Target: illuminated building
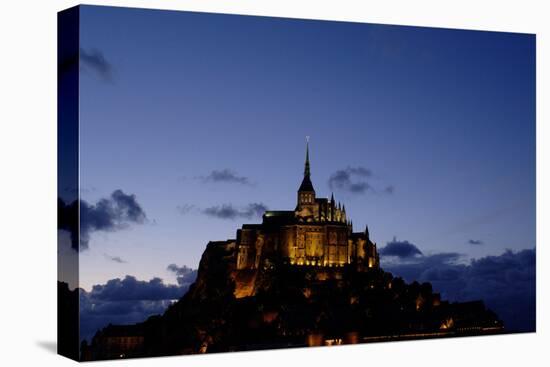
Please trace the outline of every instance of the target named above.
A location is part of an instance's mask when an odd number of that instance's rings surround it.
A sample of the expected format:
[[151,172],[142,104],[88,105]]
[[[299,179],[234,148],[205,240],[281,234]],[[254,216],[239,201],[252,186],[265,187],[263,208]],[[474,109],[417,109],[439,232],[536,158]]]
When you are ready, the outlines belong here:
[[376,244],[370,240],[368,225],[363,232],[353,232],[353,225],[347,216],[345,205],[336,202],[333,194],[330,199],[317,197],[312,183],[309,156],[309,144],[307,144],[303,179],[297,193],[297,204],[295,210],[283,211],[266,211],[261,224],[245,224],[237,231],[236,246],[236,264],[238,289],[236,295],[251,295],[253,285],[244,283],[250,282],[250,278],[237,273],[256,270],[267,260],[277,258],[295,266],[313,266],[321,268],[330,268],[348,266],[354,266],[359,272],[379,268],[379,259]]

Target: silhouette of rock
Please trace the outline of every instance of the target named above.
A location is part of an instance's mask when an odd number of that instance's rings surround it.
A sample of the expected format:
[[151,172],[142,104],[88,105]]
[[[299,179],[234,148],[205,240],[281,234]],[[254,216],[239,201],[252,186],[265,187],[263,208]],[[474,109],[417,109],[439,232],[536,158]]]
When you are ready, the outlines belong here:
[[87,360],[220,352],[397,340],[491,334],[504,332],[503,324],[493,312],[485,308],[483,302],[449,303],[440,299],[439,294],[433,292],[431,284],[414,282],[409,284],[380,269],[359,272],[353,265],[327,269],[311,266],[296,266],[277,258],[264,259],[255,276],[255,292],[254,296],[235,298],[235,285],[237,249],[233,242],[209,242],[200,261],[197,280],[180,300],[168,308],[162,316],[155,316],[140,324],[125,326],[110,325],[97,333],[89,346],[83,346],[82,359]]

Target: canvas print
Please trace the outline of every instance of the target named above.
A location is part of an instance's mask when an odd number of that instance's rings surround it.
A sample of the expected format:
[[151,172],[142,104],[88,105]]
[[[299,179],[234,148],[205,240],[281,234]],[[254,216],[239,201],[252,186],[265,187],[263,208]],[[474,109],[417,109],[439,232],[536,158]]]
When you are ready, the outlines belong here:
[[111,7],[79,6],[58,14],[58,349],[60,354],[81,361],[335,345],[536,332],[535,167],[535,35],[527,34]]

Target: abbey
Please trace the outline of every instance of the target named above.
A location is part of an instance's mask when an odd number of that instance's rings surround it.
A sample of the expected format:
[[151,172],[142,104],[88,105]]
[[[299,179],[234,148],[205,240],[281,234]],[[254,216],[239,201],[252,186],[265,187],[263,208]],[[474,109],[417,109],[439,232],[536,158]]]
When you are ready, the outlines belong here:
[[345,206],[335,202],[334,195],[330,199],[317,197],[311,179],[309,156],[309,144],[306,144],[306,154],[304,176],[297,193],[297,204],[295,210],[283,211],[266,211],[261,224],[245,224],[237,232],[236,245],[236,271],[257,269],[261,266],[263,259],[278,257],[292,265],[299,266],[332,267],[355,266],[358,271],[365,271],[369,269],[379,267],[379,258],[376,246],[370,239],[367,225],[364,232],[353,232],[353,225],[347,216]]

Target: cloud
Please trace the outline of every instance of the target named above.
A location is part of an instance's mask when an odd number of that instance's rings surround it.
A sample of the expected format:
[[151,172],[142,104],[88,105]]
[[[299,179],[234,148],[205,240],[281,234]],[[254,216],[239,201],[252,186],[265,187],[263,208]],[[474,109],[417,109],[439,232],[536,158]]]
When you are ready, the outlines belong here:
[[479,240],[470,239],[469,241],[468,239],[468,244],[473,245],[482,245],[484,244],[483,241]]
[[206,215],[221,219],[230,219],[245,218],[250,219],[254,217],[261,217],[268,208],[264,204],[260,203],[252,203],[241,209],[236,208],[231,204],[225,204],[209,207],[202,210],[202,213]]
[[120,257],[118,256],[111,256],[107,254],[104,254],[104,257],[112,261],[120,264],[124,263],[128,263]]
[[185,285],[189,285],[194,282],[197,276],[197,270],[192,269],[184,265],[181,267],[179,267],[175,264],[170,264],[166,269],[176,274],[178,284],[181,286]]
[[502,319],[509,330],[528,331],[535,331],[536,271],[536,256],[535,249],[528,249],[515,252],[508,250],[501,255],[484,257],[472,260],[468,263],[463,262],[464,255],[456,253],[443,253],[418,256],[395,262],[382,256],[381,260],[383,269],[403,278],[408,281],[431,282],[435,291],[441,292],[443,298],[452,301],[467,301],[481,299]]
[[392,242],[388,242],[387,245],[379,250],[379,254],[383,256],[394,256],[400,258],[410,258],[415,256],[422,255],[422,252],[413,244],[407,241],[397,241],[395,238]]
[[222,219],[228,219],[233,220],[239,218],[243,218],[250,219],[256,217],[260,217],[268,210],[267,206],[262,203],[251,203],[246,206],[239,208],[231,204],[225,204],[210,206],[212,207],[202,208],[192,204],[186,204],[178,205],[176,208],[180,214],[184,215],[193,211],[212,217]]
[[337,190],[346,191],[354,193],[364,193],[372,187],[362,178],[370,177],[372,175],[371,171],[363,167],[347,167],[346,169],[338,170],[330,176],[329,181],[329,187],[333,190]]
[[166,285],[161,278],[156,277],[148,281],[137,280],[134,276],[127,275],[124,279],[116,278],[108,281],[102,285],[94,285],[90,293],[91,297],[97,300],[122,301],[129,301],[144,300],[153,301],[171,299],[177,299],[181,297],[180,287],[176,285]]
[[80,290],[80,322],[81,338],[90,341],[96,331],[110,324],[129,324],[144,321],[150,316],[163,313],[172,302],[182,297],[187,291],[193,280],[189,274],[196,274],[196,270],[189,269],[187,277],[188,282],[183,282],[177,285],[166,284],[159,278],[154,278],[148,281],[142,281],[128,275],[123,279],[111,279],[104,284],[94,285],[91,291]]
[[409,281],[421,281],[428,278],[435,280],[440,277],[447,279],[457,272],[457,267],[466,266],[460,261],[465,257],[461,254],[453,252],[439,253],[428,255],[420,255],[405,257],[388,256],[381,251],[379,251],[381,258],[381,265],[384,269],[402,277]]
[[347,168],[338,170],[329,177],[328,184],[330,189],[336,191],[343,191],[355,194],[362,194],[370,191],[375,192],[380,191],[386,194],[393,194],[395,190],[394,186],[390,185],[381,190],[376,190],[367,179],[370,179],[373,175],[371,170],[361,166],[355,167],[348,166]]
[[84,249],[88,247],[90,233],[94,231],[112,231],[126,228],[129,224],[134,223],[140,224],[145,222],[146,218],[145,213],[133,194],[129,195],[119,189],[112,192],[111,197],[100,199],[94,206],[81,199],[80,208],[80,246]]
[[80,48],[80,64],[82,69],[91,71],[101,78],[104,81],[109,82],[113,82],[113,68],[111,64],[106,59],[102,52],[97,49],[92,49],[88,51],[86,49]]
[[125,194],[122,190],[119,189],[114,191],[109,198],[103,198],[93,205],[84,200],[80,200],[80,227],[78,224],[78,205],[76,201],[68,205],[64,203],[62,199],[58,198],[58,229],[68,230],[71,234],[72,247],[76,250],[80,249],[84,250],[88,248],[91,232],[98,231],[113,231],[126,228],[130,224],[140,224],[145,222],[147,218],[145,213],[134,195]]
[[224,169],[222,170],[213,170],[208,176],[204,176],[198,177],[201,181],[205,182],[224,183],[235,183],[245,185],[252,186],[252,184],[248,178],[244,176],[240,176],[236,173],[228,169]]

